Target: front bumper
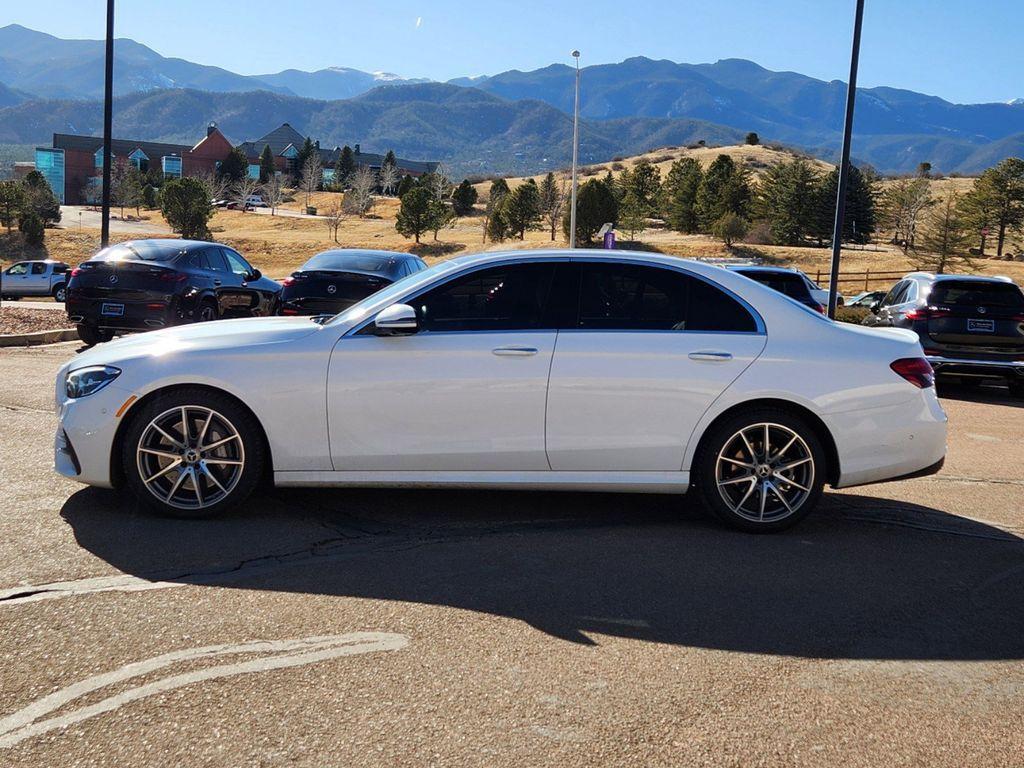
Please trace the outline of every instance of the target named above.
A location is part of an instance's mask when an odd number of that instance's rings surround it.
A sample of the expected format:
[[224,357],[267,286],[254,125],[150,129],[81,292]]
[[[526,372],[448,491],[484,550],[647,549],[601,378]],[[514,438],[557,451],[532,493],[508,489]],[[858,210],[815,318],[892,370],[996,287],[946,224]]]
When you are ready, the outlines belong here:
[[942,356],[925,356],[937,374],[947,375],[959,375],[985,377],[1002,377],[1024,381],[1024,361],[997,360],[962,358],[954,358]]
[[133,393],[112,383],[94,394],[78,399],[69,399],[58,394],[57,411],[58,423],[54,441],[54,469],[59,474],[85,484],[108,488],[113,487],[112,466],[112,450],[118,426],[128,409],[122,410],[122,406],[132,397]]

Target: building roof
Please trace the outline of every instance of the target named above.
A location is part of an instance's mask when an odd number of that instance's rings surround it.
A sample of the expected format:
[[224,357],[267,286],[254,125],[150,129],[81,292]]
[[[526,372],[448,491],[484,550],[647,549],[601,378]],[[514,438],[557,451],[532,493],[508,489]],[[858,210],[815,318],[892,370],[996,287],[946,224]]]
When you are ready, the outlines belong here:
[[287,123],[285,123],[258,139],[244,142],[239,147],[248,158],[261,156],[265,145],[269,145],[274,156],[280,156],[290,144],[298,148],[305,143],[305,137]]
[[[413,161],[396,156],[396,164],[400,170],[418,173],[433,173],[440,163],[428,161]],[[367,166],[371,168],[381,168],[385,155],[373,153],[357,152],[353,151],[353,161],[358,166]],[[328,150],[322,149],[320,151],[322,161],[326,167],[332,167],[336,164],[341,152],[340,147]]]
[[[114,138],[112,142],[112,152],[115,157],[128,157],[135,149],[141,149],[152,161],[167,155],[177,155],[181,156],[189,153],[193,147],[187,145],[120,139]],[[54,133],[53,138],[53,147],[68,150],[86,151],[94,153],[103,147],[103,137],[97,137]]]

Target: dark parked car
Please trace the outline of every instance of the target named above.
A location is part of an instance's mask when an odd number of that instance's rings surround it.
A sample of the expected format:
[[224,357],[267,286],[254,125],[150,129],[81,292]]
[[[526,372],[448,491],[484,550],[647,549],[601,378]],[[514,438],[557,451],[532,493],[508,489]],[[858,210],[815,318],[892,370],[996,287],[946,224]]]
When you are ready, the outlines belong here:
[[968,381],[997,376],[1006,380],[1013,395],[1024,398],[1024,293],[1009,278],[911,273],[895,284],[864,321],[865,325],[907,328],[918,333],[925,354],[938,376],[955,376]]
[[283,290],[281,296],[280,315],[306,315],[337,314],[355,303],[398,280],[426,268],[425,261],[412,254],[386,251],[351,249],[334,249],[317,254],[283,281]]
[[818,312],[824,313],[825,309],[812,295],[808,279],[800,271],[779,267],[752,266],[744,265],[726,265],[727,268],[777,291]]
[[109,247],[72,271],[67,290],[66,309],[70,320],[76,324],[81,339],[89,345],[110,339],[115,332],[148,330],[185,323],[223,318],[274,314],[281,288],[277,282],[264,277],[233,249],[215,243],[166,239],[130,241]]

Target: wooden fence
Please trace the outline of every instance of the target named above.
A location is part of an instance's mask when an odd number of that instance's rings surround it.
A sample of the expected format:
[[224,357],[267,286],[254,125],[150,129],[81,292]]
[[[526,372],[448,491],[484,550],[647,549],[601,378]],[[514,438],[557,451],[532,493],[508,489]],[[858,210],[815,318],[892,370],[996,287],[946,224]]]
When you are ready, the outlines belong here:
[[[840,272],[837,282],[841,293],[845,287],[848,294],[861,290],[867,291],[873,288],[887,288],[900,279],[906,274],[906,270],[898,271],[876,271],[866,270],[862,272]],[[830,280],[830,272],[819,270],[815,274],[815,282],[822,287],[828,287]]]

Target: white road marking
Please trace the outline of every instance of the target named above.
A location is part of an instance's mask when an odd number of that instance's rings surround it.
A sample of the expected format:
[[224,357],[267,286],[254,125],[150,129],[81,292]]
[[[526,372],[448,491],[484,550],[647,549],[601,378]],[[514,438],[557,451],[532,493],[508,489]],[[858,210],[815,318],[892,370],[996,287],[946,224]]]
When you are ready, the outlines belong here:
[[[375,652],[400,650],[408,644],[408,638],[402,634],[374,632],[357,632],[341,635],[311,637],[279,641],[251,641],[235,644],[214,645],[177,651],[126,665],[114,671],[90,677],[47,696],[0,720],[0,748],[10,748],[25,740],[52,730],[63,728],[104,713],[113,711],[131,702],[203,681],[225,677],[306,665],[344,656]],[[39,719],[74,700],[105,687],[179,663],[238,654],[268,654],[272,654],[245,661],[208,667],[178,674],[131,688],[91,705],[48,719]]]
[[129,575],[96,577],[67,581],[0,589],[0,601],[6,605],[12,605],[51,599],[55,599],[77,595],[112,591],[131,592],[184,586],[187,582],[153,581]]

